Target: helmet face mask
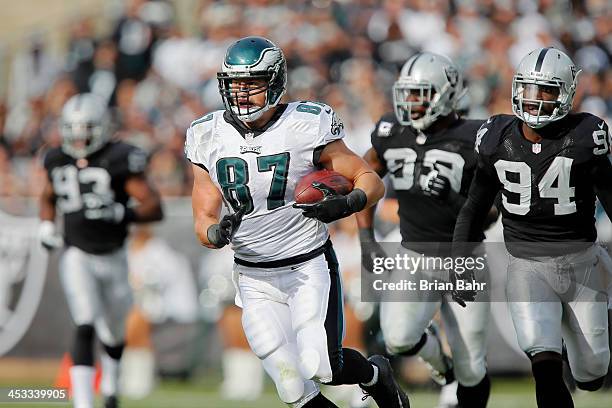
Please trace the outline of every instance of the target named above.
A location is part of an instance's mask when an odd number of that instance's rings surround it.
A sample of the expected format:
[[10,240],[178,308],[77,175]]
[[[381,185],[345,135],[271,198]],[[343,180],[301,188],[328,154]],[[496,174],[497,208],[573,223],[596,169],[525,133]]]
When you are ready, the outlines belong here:
[[409,125],[417,129],[424,129],[430,126],[437,118],[441,114],[441,110],[435,109],[440,100],[439,94],[432,84],[428,83],[413,83],[406,81],[397,81],[393,87],[394,97],[394,103],[398,120],[403,125]]
[[62,137],[62,150],[67,154],[74,158],[79,159],[87,157],[100,149],[107,143],[110,138],[110,132],[109,119],[106,106],[102,100],[97,96],[93,94],[80,94],[74,96],[65,104],[60,121],[60,133]]
[[448,115],[454,110],[457,98],[461,93],[461,79],[458,71],[452,62],[446,57],[431,53],[421,53],[410,58],[403,67],[399,77],[393,87],[393,99],[396,117],[399,123],[405,126],[411,126],[416,129],[421,130],[425,129],[432,125],[439,117]]
[[574,65],[570,58],[561,51],[551,48],[542,48],[531,52],[521,61],[512,82],[512,105],[513,113],[522,120],[530,127],[536,129],[541,128],[564,117],[570,112],[577,84],[577,78],[580,72]]
[[270,85],[271,76],[267,73],[257,74],[253,73],[248,76],[237,76],[233,77],[227,76],[221,80],[223,83],[220,87],[224,101],[227,101],[232,113],[240,118],[244,117],[255,118],[254,120],[263,113],[268,105],[268,92]]
[[101,139],[102,126],[92,123],[62,123],[63,150],[70,155],[76,158],[83,158],[90,154],[90,150],[95,150],[96,141]]
[[[267,111],[278,104],[286,89],[287,79],[285,58],[281,50],[267,39],[260,37],[246,37],[236,42],[229,47],[225,56],[222,69],[217,75],[220,93],[226,110],[244,122],[251,122],[257,120]],[[261,99],[261,94],[265,94],[265,99]]]

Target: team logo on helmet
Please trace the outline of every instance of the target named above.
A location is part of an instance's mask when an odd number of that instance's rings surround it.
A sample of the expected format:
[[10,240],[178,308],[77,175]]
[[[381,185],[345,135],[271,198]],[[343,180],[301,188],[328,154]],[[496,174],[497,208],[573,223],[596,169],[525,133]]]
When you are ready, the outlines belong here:
[[450,65],[445,67],[445,73],[448,80],[451,86],[455,87],[458,81],[459,75],[459,74],[455,67]]
[[570,67],[572,78],[575,80],[578,75],[579,71],[579,70],[575,65],[571,65]]

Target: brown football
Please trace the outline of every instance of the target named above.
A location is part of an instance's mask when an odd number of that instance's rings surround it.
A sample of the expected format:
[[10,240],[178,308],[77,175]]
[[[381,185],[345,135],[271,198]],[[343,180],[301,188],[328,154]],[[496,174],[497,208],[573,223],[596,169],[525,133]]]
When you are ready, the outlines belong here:
[[320,182],[330,187],[340,194],[345,195],[352,191],[353,187],[353,183],[336,171],[324,169],[316,171],[305,176],[299,181],[294,191],[294,198],[296,203],[305,204],[314,203],[320,201],[323,197],[323,193],[312,186],[312,182]]

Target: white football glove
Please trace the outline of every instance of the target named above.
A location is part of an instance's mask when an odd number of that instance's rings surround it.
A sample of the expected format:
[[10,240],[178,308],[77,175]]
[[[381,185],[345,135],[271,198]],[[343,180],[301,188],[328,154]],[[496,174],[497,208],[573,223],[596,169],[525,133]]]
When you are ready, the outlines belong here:
[[38,237],[40,242],[42,246],[49,250],[60,248],[65,244],[63,238],[59,232],[57,232],[55,224],[51,221],[47,220],[42,220],[39,226]]
[[118,203],[114,203],[110,205],[98,208],[94,208],[86,209],[84,213],[85,218],[89,220],[96,220],[109,222],[118,224],[122,222],[125,216],[125,208],[122,204]]

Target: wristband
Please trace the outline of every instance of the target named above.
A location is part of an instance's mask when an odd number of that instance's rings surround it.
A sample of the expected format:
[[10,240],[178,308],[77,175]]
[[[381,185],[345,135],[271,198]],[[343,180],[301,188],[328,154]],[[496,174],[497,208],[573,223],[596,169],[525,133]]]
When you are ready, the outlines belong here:
[[355,188],[346,196],[349,209],[354,213],[358,212],[364,209],[366,205],[367,201],[367,196],[364,191],[358,188]]
[[223,242],[220,232],[220,225],[218,224],[212,224],[207,230],[207,236],[208,240],[211,244],[217,248],[221,248],[225,246],[228,242]]
[[360,242],[374,242],[375,240],[374,230],[371,228],[359,228],[359,238]]

